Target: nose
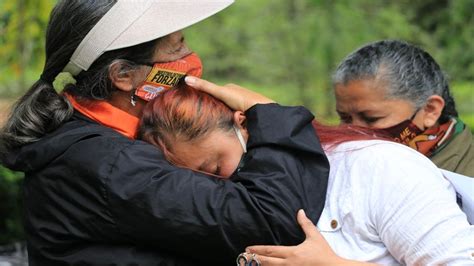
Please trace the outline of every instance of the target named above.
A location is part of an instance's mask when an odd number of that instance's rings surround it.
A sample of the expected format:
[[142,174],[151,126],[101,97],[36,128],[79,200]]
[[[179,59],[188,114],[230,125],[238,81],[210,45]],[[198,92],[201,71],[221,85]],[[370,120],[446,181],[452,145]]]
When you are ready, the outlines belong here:
[[179,53],[179,57],[180,55],[181,57],[182,58],[192,53],[193,52],[186,43],[184,43],[182,48],[181,49]]

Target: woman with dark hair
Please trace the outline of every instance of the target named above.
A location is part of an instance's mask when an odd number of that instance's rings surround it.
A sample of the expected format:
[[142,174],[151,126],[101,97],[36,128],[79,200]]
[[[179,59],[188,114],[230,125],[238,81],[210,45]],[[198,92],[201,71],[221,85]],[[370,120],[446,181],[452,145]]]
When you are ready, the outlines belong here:
[[[328,163],[311,126],[313,116],[304,108],[285,108],[258,94],[230,85],[220,88],[227,95],[226,102],[247,113],[249,131],[253,136],[248,148],[255,151],[255,159],[265,163],[267,167],[251,174],[238,174],[240,182],[220,182],[206,175],[175,167],[167,162],[159,149],[142,141],[134,139],[144,104],[161,91],[174,85],[187,74],[200,75],[202,66],[198,56],[189,49],[180,30],[210,16],[231,4],[231,0],[142,1],[128,0],[91,1],[87,0],[63,0],[58,2],[51,14],[46,37],[46,60],[42,76],[17,102],[0,134],[2,163],[11,169],[25,172],[23,195],[25,227],[30,265],[162,265],[207,264],[228,265],[245,246],[255,243],[294,244],[303,240],[304,236],[297,226],[294,216],[299,208],[305,208],[312,220],[317,221],[322,211],[327,184]],[[75,83],[67,85],[61,93],[56,92],[52,84],[60,72],[67,72],[75,78]],[[259,166],[247,165],[247,172]],[[279,122],[292,120],[283,126]],[[306,153],[306,159],[296,157]]]
[[384,40],[365,45],[349,55],[341,62],[333,76],[333,81],[336,98],[336,108],[342,123],[381,129],[392,136],[394,140],[409,146],[429,157],[438,167],[464,175],[474,177],[474,139],[469,128],[461,121],[456,110],[455,103],[450,91],[448,82],[440,67],[430,54],[420,48],[402,41],[392,40]]
[[[299,248],[296,252],[278,253],[286,247],[250,247],[250,252],[258,254],[247,258],[257,260],[264,265],[300,265],[357,264],[357,261],[348,261],[342,258],[388,265],[400,264],[415,265],[466,264],[472,262],[472,241],[474,237],[474,226],[470,226],[465,215],[456,204],[455,192],[432,162],[415,151],[397,143],[374,138],[370,129],[348,126],[330,127],[313,122],[329,160],[330,168],[327,196],[322,214],[317,225],[324,239],[314,230],[303,227],[310,237],[319,240]],[[248,132],[245,114],[238,111],[234,112],[222,102],[203,92],[185,86],[165,92],[146,105],[140,124],[140,137],[162,149],[168,159],[176,165],[211,174],[237,182],[259,185],[260,179],[241,180],[231,176],[234,171],[244,171],[246,165],[259,164],[260,170],[270,166],[254,157],[257,151],[247,151],[247,143],[253,136]],[[301,224],[308,222],[300,212],[298,219]],[[326,246],[325,239],[334,252]],[[238,261],[244,260],[240,255]],[[305,160],[303,164],[312,162]],[[285,248],[291,252],[291,247]]]

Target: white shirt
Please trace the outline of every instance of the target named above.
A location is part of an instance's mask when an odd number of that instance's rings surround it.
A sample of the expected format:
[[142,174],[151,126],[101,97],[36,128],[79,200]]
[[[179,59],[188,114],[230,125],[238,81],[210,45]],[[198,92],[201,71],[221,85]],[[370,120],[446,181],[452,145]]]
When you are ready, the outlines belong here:
[[344,258],[383,264],[431,265],[436,264],[474,264],[474,226],[470,226],[465,215],[457,205],[455,193],[450,183],[444,179],[439,169],[427,158],[412,149],[396,143],[376,140],[369,141],[353,141],[341,144],[327,152],[330,165],[330,171],[327,196],[324,209],[317,226],[336,254]]
[[458,203],[461,202],[461,210],[466,214],[468,222],[471,224],[474,224],[474,178],[449,171],[448,170],[440,169],[444,177],[452,184],[458,195]]

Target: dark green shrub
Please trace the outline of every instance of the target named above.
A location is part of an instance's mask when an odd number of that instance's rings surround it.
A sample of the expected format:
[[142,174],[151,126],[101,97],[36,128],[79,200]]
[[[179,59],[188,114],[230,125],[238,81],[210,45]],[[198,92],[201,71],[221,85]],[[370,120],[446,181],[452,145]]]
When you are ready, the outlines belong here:
[[24,233],[21,218],[21,184],[23,180],[23,173],[18,172],[14,172],[0,165],[0,245],[22,240],[24,239]]

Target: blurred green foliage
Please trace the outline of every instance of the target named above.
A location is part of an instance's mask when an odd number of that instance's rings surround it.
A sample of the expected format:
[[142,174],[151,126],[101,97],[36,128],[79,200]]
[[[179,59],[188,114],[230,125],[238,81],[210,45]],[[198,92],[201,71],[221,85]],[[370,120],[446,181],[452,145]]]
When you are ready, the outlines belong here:
[[24,234],[21,219],[21,210],[20,189],[23,178],[23,173],[13,172],[0,165],[0,245],[6,244],[14,240],[23,239]]
[[472,132],[474,133],[474,82],[459,82],[452,84],[452,88],[457,107],[460,117],[466,124],[470,126]]
[[36,81],[37,77],[43,66],[45,57],[44,47],[46,31],[46,27],[51,9],[56,1],[52,0],[0,0],[0,95],[16,96],[25,91],[29,85]]
[[[255,88],[262,88],[270,96],[283,103],[305,105],[322,118],[331,120],[335,116],[334,99],[330,81],[331,74],[340,60],[352,51],[366,43],[382,39],[402,39],[421,46],[432,54],[449,76],[452,83],[462,83],[474,88],[474,50],[470,44],[474,42],[474,0],[404,0],[400,1],[364,0],[300,0],[284,1],[262,0],[256,1],[242,0],[236,2],[233,6],[211,18],[188,29],[186,35],[189,45],[203,57],[205,77],[212,80],[242,84]],[[473,105],[472,97],[458,97],[459,105]],[[453,91],[456,96],[457,87],[453,85]],[[473,113],[473,108],[462,110]]]
[[[452,89],[461,118],[474,129],[474,11],[474,0],[402,0],[396,1],[378,0],[237,0],[234,5],[220,13],[186,30],[186,39],[191,48],[197,52],[203,60],[205,78],[221,83],[234,82],[261,92],[283,104],[292,105],[304,105],[313,110],[319,120],[337,124],[334,108],[335,104],[330,82],[331,73],[342,58],[352,51],[366,43],[382,39],[402,39],[422,46],[438,61],[451,80]],[[39,78],[45,59],[44,46],[47,21],[51,10],[56,0],[0,0],[0,97],[16,98],[27,90],[29,86]],[[22,231],[19,221],[19,191],[22,175],[0,167],[0,244],[21,238]]]

